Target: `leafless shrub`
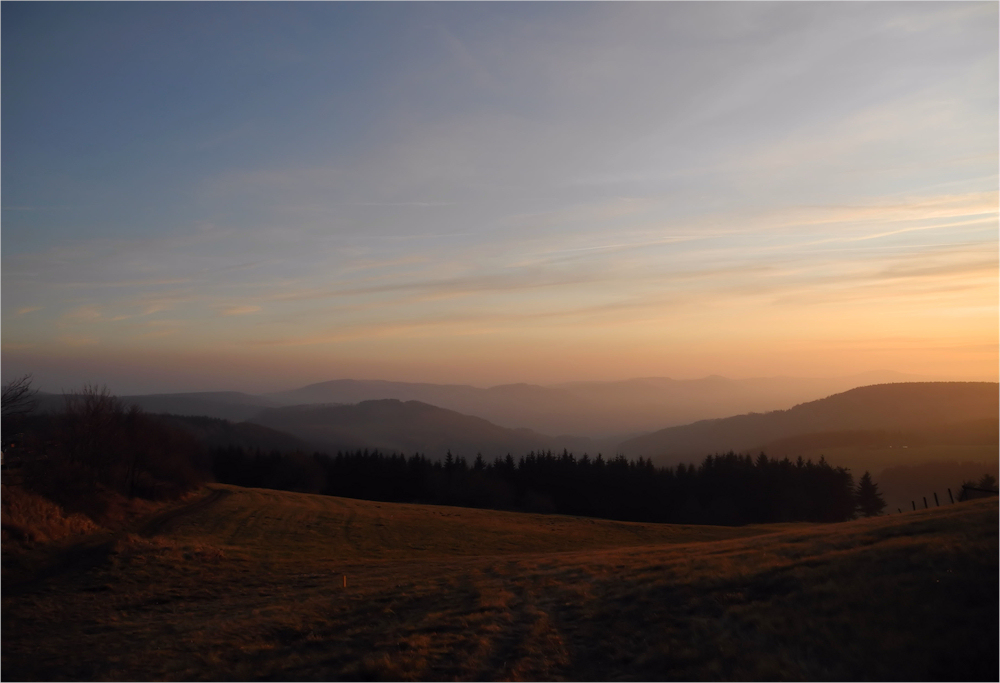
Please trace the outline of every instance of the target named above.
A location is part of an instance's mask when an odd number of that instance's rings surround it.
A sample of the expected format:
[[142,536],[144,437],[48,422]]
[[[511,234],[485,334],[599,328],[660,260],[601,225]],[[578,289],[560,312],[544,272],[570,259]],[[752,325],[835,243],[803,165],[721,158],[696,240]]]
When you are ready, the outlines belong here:
[[[25,374],[3,385],[0,399],[2,422],[4,463],[5,467],[19,460],[19,450],[15,447],[20,439],[24,418],[33,411],[36,405],[35,396],[38,392],[32,388],[31,374]],[[18,457],[13,457],[12,451],[18,451]]]

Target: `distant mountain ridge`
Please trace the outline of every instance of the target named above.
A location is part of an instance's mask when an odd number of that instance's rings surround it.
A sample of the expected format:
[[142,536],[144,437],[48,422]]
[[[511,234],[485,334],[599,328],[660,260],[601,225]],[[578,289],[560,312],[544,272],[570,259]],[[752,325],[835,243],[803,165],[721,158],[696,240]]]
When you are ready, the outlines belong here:
[[987,382],[936,382],[883,384],[861,387],[779,411],[745,414],[722,419],[704,420],[687,425],[669,428],[622,442],[620,449],[632,457],[649,457],[659,464],[674,464],[699,459],[710,453],[732,451],[744,452],[764,447],[768,443],[787,441],[810,434],[868,430],[925,431],[931,428],[963,423],[972,424],[985,420],[995,420],[998,413],[998,384]]
[[289,391],[266,394],[267,398],[284,405],[315,403],[352,403],[380,399],[414,400],[485,419],[506,428],[527,428],[546,434],[571,434],[594,438],[625,438],[629,436],[704,419],[725,417],[742,413],[775,410],[847,390],[862,385],[907,379],[905,375],[888,371],[838,378],[796,378],[778,377],[735,380],[717,376],[688,380],[655,377],[606,382],[577,382],[548,386],[521,384],[500,385],[484,389],[472,386],[343,379],[314,384]]
[[[422,402],[484,419],[508,429],[526,428],[544,434],[599,440],[606,452],[623,440],[663,428],[744,413],[776,410],[837,393],[860,385],[911,378],[890,371],[835,378],[800,378],[778,377],[734,380],[719,376],[688,380],[652,377],[613,381],[585,381],[546,386],[527,384],[508,384],[485,388],[463,385],[341,379],[309,385],[292,390],[261,395],[238,392],[190,392],[121,396],[126,401],[153,413],[212,417],[244,422],[267,408],[304,404],[353,404],[368,400],[391,399]],[[59,394],[39,395],[40,409],[61,410],[65,402]]]

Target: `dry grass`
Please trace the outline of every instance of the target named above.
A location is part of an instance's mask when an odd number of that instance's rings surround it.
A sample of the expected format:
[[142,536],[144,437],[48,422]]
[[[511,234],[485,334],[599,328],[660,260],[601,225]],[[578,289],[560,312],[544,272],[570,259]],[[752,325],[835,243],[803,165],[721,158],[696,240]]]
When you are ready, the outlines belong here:
[[142,533],[119,537],[97,564],[73,565],[44,582],[3,584],[3,677],[7,679],[557,680],[776,679],[995,679],[997,671],[997,508],[996,499],[843,524],[745,528],[681,527],[367,502],[218,486],[204,504],[194,500],[149,522]]
[[254,559],[280,563],[325,562],[335,566],[346,561],[413,560],[449,556],[472,556],[532,552],[551,552],[724,539],[772,532],[773,527],[728,527],[646,524],[553,515],[529,514],[444,506],[397,504],[219,485],[212,485],[212,489],[223,494],[214,505],[184,517],[184,525],[174,533],[212,539],[222,547],[229,547]]
[[18,487],[4,485],[0,497],[0,507],[2,511],[2,541],[4,552],[12,552],[31,547],[37,543],[59,540],[70,536],[92,533],[98,531],[98,527],[86,516],[76,513],[70,514],[56,504],[46,498]]

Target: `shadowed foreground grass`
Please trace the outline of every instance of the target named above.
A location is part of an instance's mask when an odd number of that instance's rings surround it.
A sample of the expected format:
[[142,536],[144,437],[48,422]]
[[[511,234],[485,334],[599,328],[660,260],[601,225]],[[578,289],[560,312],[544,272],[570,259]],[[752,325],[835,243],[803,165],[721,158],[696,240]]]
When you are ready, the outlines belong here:
[[204,495],[136,525],[133,534],[91,537],[72,546],[49,545],[19,556],[4,552],[2,677],[6,679],[428,679],[432,680],[589,679],[771,679],[996,680],[998,669],[998,520],[996,499],[834,525],[789,525],[734,528],[638,524],[445,507],[388,504],[213,485]]

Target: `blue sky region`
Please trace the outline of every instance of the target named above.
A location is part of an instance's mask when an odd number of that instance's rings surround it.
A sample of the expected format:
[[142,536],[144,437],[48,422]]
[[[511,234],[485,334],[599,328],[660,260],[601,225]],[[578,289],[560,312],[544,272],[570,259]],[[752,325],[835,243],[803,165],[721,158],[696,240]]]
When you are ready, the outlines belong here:
[[766,3],[2,3],[2,343],[4,380],[28,371],[49,391],[100,381],[121,392],[233,389],[264,392],[339,377],[489,384],[658,376],[829,376],[885,369],[950,380],[998,378],[998,5],[994,2]]

